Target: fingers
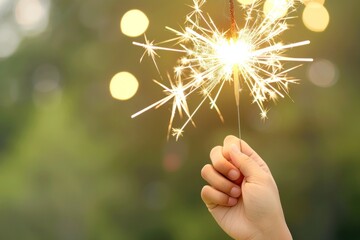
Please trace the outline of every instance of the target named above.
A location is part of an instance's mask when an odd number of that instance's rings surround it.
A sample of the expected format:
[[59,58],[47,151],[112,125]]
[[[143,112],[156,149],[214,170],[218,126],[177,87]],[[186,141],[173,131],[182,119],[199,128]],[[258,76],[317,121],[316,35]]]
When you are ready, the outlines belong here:
[[263,169],[259,166],[257,162],[256,162],[251,158],[240,151],[237,145],[233,144],[231,147],[230,156],[234,165],[239,168],[241,172],[245,177],[245,178],[253,176],[257,176],[262,173],[264,173]]
[[240,196],[241,194],[241,190],[240,186],[237,185],[231,181],[226,178],[217,171],[216,171],[212,165],[208,164],[203,167],[201,174],[204,180],[208,182],[213,188],[229,196],[236,198]]
[[[266,172],[270,172],[270,171],[266,163],[262,159],[245,141],[241,140],[241,152],[248,156],[254,161]],[[232,146],[235,145],[239,150],[240,148],[240,139],[234,136],[227,136],[224,141],[223,154],[224,157],[230,161],[232,160],[231,157]]]
[[223,156],[223,152],[222,147],[218,146],[214,148],[213,148],[211,152],[210,153],[210,158],[215,169],[224,176],[228,177],[230,180],[235,181],[239,179],[240,177],[240,171]]
[[219,205],[224,206],[232,206],[236,205],[238,200],[236,198],[230,197],[226,194],[210,186],[204,186],[201,192],[201,197],[204,202],[207,206],[210,209],[214,208]]
[[268,169],[267,165],[253,149],[244,141],[241,142],[242,152],[240,150],[240,140],[232,135],[225,138],[223,147],[218,146],[212,149],[210,156],[212,164],[208,164],[203,167],[201,174],[205,181],[206,181],[210,184],[204,187],[201,192],[201,197],[209,209],[214,208],[219,205],[224,206],[232,206],[236,205],[241,194],[241,184],[244,177],[249,181],[250,178],[255,180],[257,176],[261,177]]
[[[236,145],[240,147],[240,139],[234,136],[227,136],[224,140],[223,154],[225,158],[230,159],[231,146],[235,144]],[[259,157],[258,155],[245,141],[241,140],[241,148],[242,146],[241,152],[242,152],[246,155],[253,158],[258,157]]]

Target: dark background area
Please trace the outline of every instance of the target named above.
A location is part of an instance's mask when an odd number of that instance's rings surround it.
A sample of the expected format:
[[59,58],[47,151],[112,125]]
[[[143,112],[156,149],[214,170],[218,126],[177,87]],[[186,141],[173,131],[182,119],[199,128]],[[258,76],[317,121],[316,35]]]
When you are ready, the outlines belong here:
[[[0,59],[0,239],[94,239],[149,240],[228,239],[215,223],[201,201],[200,190],[205,183],[200,176],[201,167],[209,162],[209,152],[213,146],[221,144],[226,135],[237,134],[236,108],[231,94],[222,94],[218,103],[225,117],[225,124],[221,123],[215,112],[204,107],[195,118],[197,129],[189,125],[180,141],[166,140],[167,128],[171,106],[151,111],[134,119],[129,118],[132,114],[163,96],[161,91],[151,80],[158,76],[150,58],[138,63],[143,50],[131,44],[133,40],[143,42],[143,36],[135,39],[124,36],[119,29],[120,18],[129,10],[136,8],[146,13],[150,20],[147,37],[158,42],[173,36],[165,30],[164,25],[179,28],[188,12],[191,1],[139,0],[126,1],[68,0],[49,2],[48,25],[42,33],[37,35],[26,34],[17,28],[14,13],[17,1],[2,1],[8,3],[0,13],[2,24],[9,24],[22,40],[13,55]],[[311,40],[311,45],[290,51],[291,55],[329,60],[337,67],[338,77],[336,84],[327,88],[317,87],[308,80],[309,63],[292,73],[302,84],[290,87],[291,96],[271,105],[268,119],[264,124],[258,116],[258,110],[249,97],[244,95],[241,111],[243,138],[258,152],[269,165],[278,184],[287,221],[295,239],[340,240],[360,239],[360,142],[360,118],[359,43],[360,1],[331,1],[324,3],[331,16],[329,28],[323,33],[314,33],[306,29],[300,18],[292,21],[294,27],[284,34],[284,42]],[[113,75],[122,70],[135,74],[141,86],[133,99],[123,102],[112,99],[109,90],[109,83]],[[222,26],[227,24],[227,1],[212,0],[205,5],[215,22]],[[174,65],[177,56],[165,54],[159,61],[160,68],[165,71]],[[223,90],[233,93],[230,86]],[[303,8],[299,6],[299,17]]]

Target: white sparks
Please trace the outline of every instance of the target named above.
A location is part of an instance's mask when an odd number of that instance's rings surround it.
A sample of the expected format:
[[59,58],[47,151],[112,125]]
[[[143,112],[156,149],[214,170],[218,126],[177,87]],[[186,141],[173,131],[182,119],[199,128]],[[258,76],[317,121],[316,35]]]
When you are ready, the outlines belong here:
[[[210,103],[211,108],[216,110],[222,120],[222,116],[216,102],[223,88],[225,82],[234,82],[236,88],[236,82],[233,78],[240,79],[241,83],[248,88],[253,99],[253,103],[256,103],[260,110],[261,119],[266,119],[268,111],[264,103],[288,95],[288,84],[297,81],[286,76],[289,72],[297,67],[286,69],[283,62],[307,62],[313,60],[308,58],[298,58],[288,57],[284,55],[287,50],[309,44],[309,40],[295,43],[284,44],[279,40],[279,36],[288,29],[289,14],[294,11],[294,0],[281,0],[281,6],[274,5],[267,13],[262,12],[263,0],[255,0],[253,4],[243,6],[244,18],[240,28],[236,29],[236,37],[229,36],[229,32],[223,32],[218,29],[209,14],[205,14],[201,8],[207,0],[193,0],[192,11],[186,17],[185,28],[181,31],[165,27],[177,36],[158,45],[145,39],[145,43],[133,43],[144,48],[145,52],[141,59],[146,53],[152,60],[160,74],[156,61],[157,51],[161,50],[182,53],[174,70],[175,84],[169,75],[170,88],[156,81],[164,90],[166,97],[133,115],[135,117],[150,109],[159,107],[173,99],[171,115],[168,128],[170,134],[176,113],[181,117],[184,115],[188,118],[180,128],[173,128],[173,135],[177,139],[182,135],[185,128],[190,122],[194,124],[193,117],[207,99]],[[201,93],[202,99],[192,112],[189,108],[187,102],[188,97],[194,93]],[[174,43],[169,47],[163,46],[163,44]],[[279,12],[287,14],[280,17]],[[240,93],[235,88],[235,95]]]

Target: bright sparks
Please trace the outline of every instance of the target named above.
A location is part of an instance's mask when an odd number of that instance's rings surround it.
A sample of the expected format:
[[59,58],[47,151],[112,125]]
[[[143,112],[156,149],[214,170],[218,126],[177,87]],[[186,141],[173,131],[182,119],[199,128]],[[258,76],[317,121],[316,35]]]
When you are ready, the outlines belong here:
[[[264,0],[253,0],[251,4],[242,5],[244,17],[240,24],[236,26],[235,33],[219,31],[209,14],[203,12],[202,7],[207,0],[193,0],[192,10],[186,17],[185,27],[181,30],[165,27],[170,31],[174,33],[176,37],[158,44],[151,42],[145,37],[145,43],[133,43],[144,48],[145,52],[143,56],[147,55],[151,58],[160,74],[156,58],[159,50],[176,52],[180,54],[178,63],[174,68],[174,77],[168,76],[170,83],[170,88],[157,81],[155,82],[163,88],[164,92],[167,96],[153,104],[133,115],[133,118],[153,108],[157,108],[171,101],[173,105],[168,128],[177,139],[182,135],[186,126],[190,123],[194,124],[193,117],[205,102],[210,102],[211,109],[215,109],[222,120],[222,116],[216,103],[226,82],[233,83],[238,105],[239,84],[248,88],[255,104],[259,107],[261,118],[267,118],[268,109],[265,105],[267,101],[283,98],[288,94],[288,85],[298,81],[287,76],[289,72],[298,66],[293,66],[289,68],[285,67],[285,62],[308,62],[313,60],[308,58],[295,58],[284,56],[285,52],[289,49],[309,44],[309,40],[287,44],[282,43],[279,36],[288,29],[287,21],[291,13],[295,11],[295,0],[282,0],[272,1],[273,6],[264,12]],[[201,93],[202,98],[192,111],[188,106],[187,101],[190,96]],[[173,128],[173,122],[177,113],[186,119],[181,128]],[[279,8],[284,15],[279,14]]]

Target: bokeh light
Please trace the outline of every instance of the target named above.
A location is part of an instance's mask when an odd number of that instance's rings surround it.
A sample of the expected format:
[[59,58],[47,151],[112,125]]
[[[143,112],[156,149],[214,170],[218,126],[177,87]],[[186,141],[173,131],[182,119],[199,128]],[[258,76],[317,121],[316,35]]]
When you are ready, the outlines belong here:
[[112,79],[110,83],[110,92],[113,98],[120,100],[128,100],[132,98],[136,93],[138,89],[139,84],[137,79],[131,73],[127,72],[120,72],[115,75]]
[[325,30],[329,24],[330,18],[329,14],[327,10],[321,3],[317,2],[311,2],[306,5],[306,6],[303,13],[303,21],[306,27],[310,30],[316,32],[321,32],[325,31]]
[[121,20],[120,26],[121,28],[121,32],[127,36],[132,37],[137,37],[143,34],[147,29],[149,25],[149,20],[147,16],[141,11],[136,9],[134,9],[125,13]]
[[275,20],[285,16],[287,14],[288,8],[288,0],[266,0],[266,1],[264,5],[264,13],[270,18]]
[[17,4],[15,8],[15,19],[18,24],[24,32],[28,35],[36,35],[42,32],[47,28],[49,15],[48,11],[49,9],[49,4],[50,4],[48,0],[20,0]]
[[33,78],[34,84],[34,90],[38,92],[45,93],[51,92],[54,91],[59,88],[60,78],[60,73],[57,67],[53,65],[49,64],[45,64],[36,68]]
[[325,2],[325,0],[302,0],[302,2],[306,5],[312,2],[316,2],[322,4],[322,6]]
[[164,146],[163,167],[166,172],[175,172],[179,170],[183,165],[184,163],[184,159],[188,158],[187,157],[188,148],[184,142],[167,142],[165,146]]
[[12,1],[8,0],[0,0],[0,16],[4,14],[9,9],[10,5],[9,3]]
[[[154,30],[149,27],[146,32],[150,40],[158,43],[172,34],[163,29],[165,25],[177,29],[183,24],[193,0],[156,1],[104,1],[0,0],[0,196],[0,239],[77,239],[164,240],[189,240],[230,239],[216,224],[201,200],[200,191],[205,183],[200,174],[201,168],[210,162],[209,153],[214,146],[221,145],[225,136],[238,134],[237,118],[232,86],[226,86],[218,104],[227,122],[222,124],[215,111],[201,110],[194,120],[198,125],[176,143],[174,139],[166,140],[166,129],[171,103],[160,109],[136,119],[130,117],[148,100],[152,103],[162,95],[164,89],[149,86],[145,79],[155,79],[167,86],[171,85],[165,71],[157,72],[149,58],[139,66],[139,59],[144,52],[131,44],[137,39],[124,35],[120,30],[121,17],[130,9],[139,9],[147,15]],[[335,239],[347,240],[360,239],[360,206],[360,152],[358,137],[360,133],[360,101],[358,73],[360,28],[355,26],[360,20],[360,1],[301,0],[286,0],[297,4],[291,10],[290,31],[282,35],[285,44],[295,40],[312,40],[310,45],[290,52],[297,57],[311,57],[315,60],[289,74],[300,80],[300,86],[290,87],[291,98],[287,96],[270,109],[268,121],[260,121],[256,106],[251,104],[250,91],[243,90],[240,107],[242,136],[268,164],[279,188],[285,215],[294,239]],[[332,18],[325,33],[314,33],[303,26],[302,15],[307,4],[324,3]],[[121,74],[110,87],[112,76],[125,70],[136,77],[140,84],[134,97],[127,101],[116,100],[109,91],[128,91],[127,83],[115,85]],[[229,27],[229,0],[221,1],[208,1],[207,9],[214,18],[214,24],[226,31]],[[243,19],[252,1],[259,5],[262,16],[265,0],[236,0],[235,16],[241,29],[244,25]],[[176,63],[176,58],[187,54],[173,53],[157,59],[161,69],[169,69],[173,82],[177,83],[171,66]],[[189,103],[189,110],[196,108],[192,99]],[[196,93],[196,100],[203,96]],[[173,124],[178,126],[180,119]]]
[[334,85],[338,80],[338,75],[339,75],[337,67],[330,61],[325,59],[321,59],[316,61],[311,64],[308,70],[308,76],[310,81],[317,86],[322,87],[330,87]]
[[62,99],[62,90],[60,86],[61,75],[59,69],[55,66],[46,62],[45,64],[42,64],[35,69],[33,75],[33,89],[34,87],[33,98],[34,104],[38,107],[42,108],[50,106],[55,103],[60,103]]
[[13,54],[14,54],[18,47],[21,41],[21,38],[18,32],[15,27],[11,24],[6,23],[0,25],[0,58],[5,58],[9,57]]
[[238,0],[239,3],[245,5],[249,5],[255,2],[257,0]]

